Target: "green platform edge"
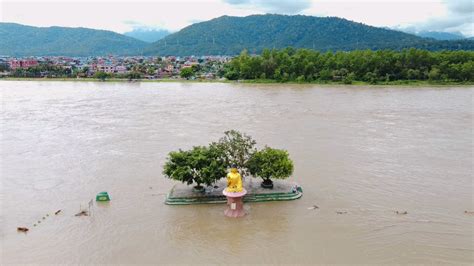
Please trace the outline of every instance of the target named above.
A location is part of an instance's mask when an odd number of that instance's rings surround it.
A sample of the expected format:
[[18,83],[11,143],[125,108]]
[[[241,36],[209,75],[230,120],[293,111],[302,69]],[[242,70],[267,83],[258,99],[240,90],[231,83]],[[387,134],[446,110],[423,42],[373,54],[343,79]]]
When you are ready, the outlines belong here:
[[[294,200],[301,198],[303,194],[302,187],[298,186],[295,192],[281,193],[282,192],[276,193],[248,194],[244,197],[243,201],[248,203],[255,202],[287,201]],[[170,197],[172,190],[167,194],[165,202],[166,205],[181,205],[204,204],[222,204],[227,202],[225,195],[214,196],[192,197]]]

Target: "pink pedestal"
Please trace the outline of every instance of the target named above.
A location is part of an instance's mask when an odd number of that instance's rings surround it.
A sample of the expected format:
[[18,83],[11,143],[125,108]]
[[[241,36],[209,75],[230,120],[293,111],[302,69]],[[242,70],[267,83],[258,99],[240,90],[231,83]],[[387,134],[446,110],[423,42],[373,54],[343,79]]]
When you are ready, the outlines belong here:
[[243,208],[243,196],[247,194],[247,192],[244,188],[242,192],[228,192],[224,189],[223,193],[227,198],[227,208],[224,212],[224,214],[228,217],[233,217],[233,218],[245,216],[245,212]]

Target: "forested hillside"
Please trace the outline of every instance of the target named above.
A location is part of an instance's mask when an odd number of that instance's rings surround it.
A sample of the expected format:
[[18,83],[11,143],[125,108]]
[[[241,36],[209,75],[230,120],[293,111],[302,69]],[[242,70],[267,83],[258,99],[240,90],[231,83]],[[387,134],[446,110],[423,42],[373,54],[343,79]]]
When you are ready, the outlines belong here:
[[103,55],[111,54],[120,55],[139,55],[147,44],[139,40],[110,31],[81,28],[51,27],[44,28],[27,26],[13,23],[0,23],[0,55],[19,56],[30,56],[39,55],[43,56],[52,55],[84,56]]
[[385,49],[391,49],[416,48],[432,50],[474,50],[474,42],[466,40],[448,41],[440,41],[422,38],[414,35],[392,30],[374,27],[335,17],[292,16],[278,15],[253,15],[245,17],[233,17],[225,16],[208,21],[194,24],[166,37],[147,48],[144,53],[151,55],[157,54],[164,55],[236,55],[245,48],[251,53],[259,53],[265,48],[284,48],[290,46],[298,48],[306,48],[323,51],[370,49],[374,50]]

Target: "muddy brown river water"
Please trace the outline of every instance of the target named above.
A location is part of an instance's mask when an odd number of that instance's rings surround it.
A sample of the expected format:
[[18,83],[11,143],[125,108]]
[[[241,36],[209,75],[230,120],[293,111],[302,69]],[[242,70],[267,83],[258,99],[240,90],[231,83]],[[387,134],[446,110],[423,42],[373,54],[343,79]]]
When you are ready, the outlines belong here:
[[[123,83],[0,81],[1,127],[0,231],[1,245],[0,264],[35,263],[43,264],[148,263],[162,264],[169,263],[257,263],[280,264],[352,263],[409,263],[470,264],[474,262],[474,215],[464,211],[474,211],[473,194],[473,87],[404,88],[400,87],[349,87],[301,85],[249,85],[202,83]],[[168,151],[204,144],[216,140],[228,129],[236,129],[252,135],[261,147],[266,144],[288,150],[295,164],[293,180],[303,186],[304,196],[297,201],[246,204],[248,215],[242,219],[233,220],[223,216],[224,205],[168,206],[163,204],[165,195],[174,183],[160,174]],[[92,217],[75,217],[75,213],[100,191],[108,191],[113,200],[108,204],[92,205]],[[16,226],[27,226],[31,230],[26,234],[16,232]],[[307,209],[316,204],[320,209]],[[397,210],[408,214],[395,214]]]

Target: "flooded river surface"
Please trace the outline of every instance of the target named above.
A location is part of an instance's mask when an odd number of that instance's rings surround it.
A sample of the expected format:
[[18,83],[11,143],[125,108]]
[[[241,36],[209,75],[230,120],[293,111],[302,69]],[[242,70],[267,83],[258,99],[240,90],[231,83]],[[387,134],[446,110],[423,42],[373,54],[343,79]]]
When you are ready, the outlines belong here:
[[[474,214],[464,212],[473,210],[473,87],[404,88],[400,87],[349,87],[302,85],[250,85],[206,83],[123,83],[2,81],[0,85],[1,101],[1,168],[0,199],[1,249],[0,264],[35,263],[84,263],[160,263],[257,263],[280,264],[351,263],[420,263],[473,264]],[[163,203],[166,194],[175,182],[162,177],[162,166],[169,151],[189,148],[193,145],[204,145],[221,137],[224,130],[236,129],[254,136],[260,147],[267,145],[288,150],[295,164],[295,172],[291,179],[302,186],[305,195],[297,201],[246,204],[247,217],[235,220],[223,216],[224,205],[168,206]],[[91,217],[73,216],[101,191],[108,191],[112,199],[109,204],[93,204]],[[31,229],[27,234],[17,233],[16,226],[26,226]],[[320,209],[307,209],[316,204]],[[407,211],[405,216],[396,213]]]

